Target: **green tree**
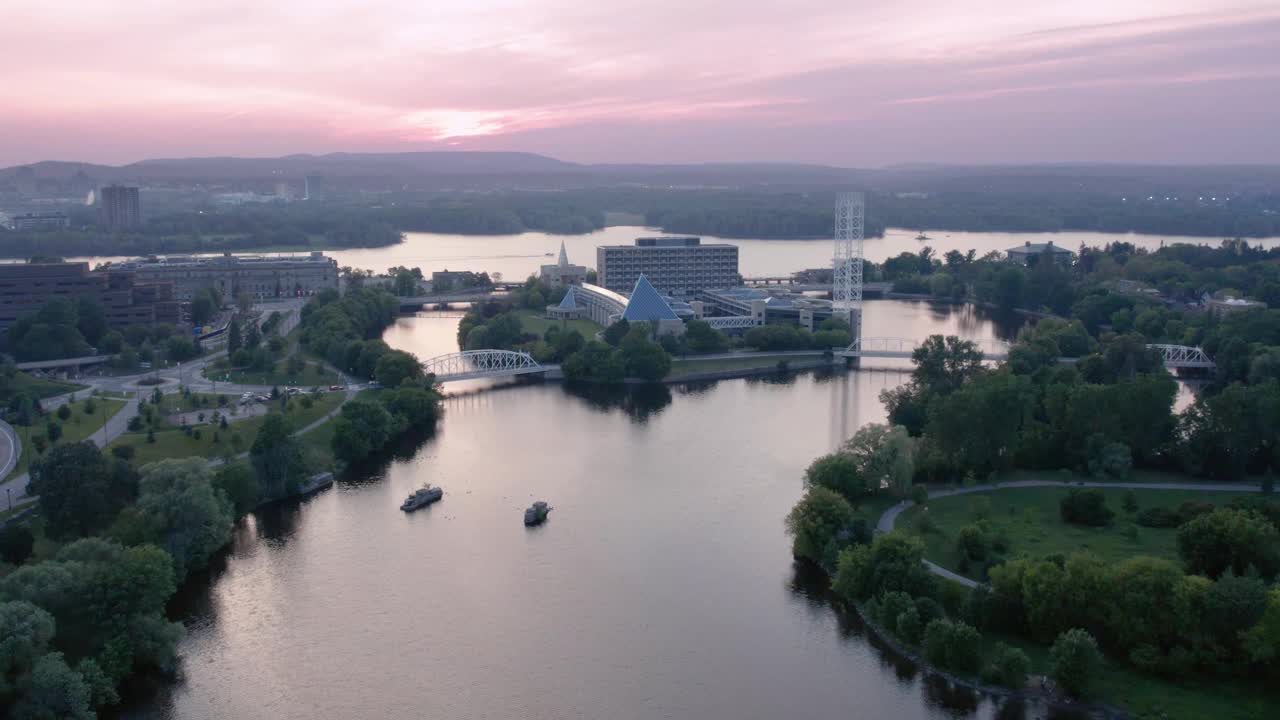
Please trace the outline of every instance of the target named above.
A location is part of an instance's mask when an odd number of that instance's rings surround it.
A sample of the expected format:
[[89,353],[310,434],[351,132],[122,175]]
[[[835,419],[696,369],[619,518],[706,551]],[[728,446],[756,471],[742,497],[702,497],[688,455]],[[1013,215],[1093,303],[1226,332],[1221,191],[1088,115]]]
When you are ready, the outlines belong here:
[[916,442],[909,434],[905,427],[871,423],[860,428],[842,447],[841,452],[850,456],[854,461],[864,484],[871,493],[887,490],[905,498],[915,472]]
[[391,414],[379,403],[360,400],[354,400],[343,405],[339,418],[335,421],[332,445],[336,457],[348,463],[362,460],[383,447],[393,435],[393,422]]
[[380,356],[376,364],[374,376],[379,383],[385,387],[392,388],[399,387],[404,380],[420,378],[423,374],[423,370],[416,357],[409,353],[397,350],[390,350]]
[[921,541],[898,532],[892,532],[875,537],[870,545],[859,545],[841,551],[838,558],[836,574],[832,586],[837,593],[850,600],[864,600],[887,591],[903,591],[913,596],[932,595],[936,581],[923,564],[924,547]]
[[810,486],[803,498],[793,507],[786,519],[787,532],[793,537],[793,556],[828,565],[835,559],[837,535],[853,521],[854,513],[848,502],[840,495],[823,486]]
[[86,441],[56,446],[41,460],[31,467],[30,492],[39,496],[41,513],[47,522],[47,532],[54,538],[79,537],[95,533],[108,526],[122,507],[133,500],[137,491],[137,476],[127,464],[106,458],[93,443]]
[[1057,684],[1068,693],[1076,697],[1084,697],[1088,695],[1102,667],[1102,658],[1095,639],[1087,631],[1080,629],[1074,629],[1061,633],[1050,648],[1051,668],[1051,675]]
[[605,343],[614,346],[618,346],[622,339],[628,335],[630,331],[630,323],[624,318],[609,326],[603,333],[603,339]]
[[693,353],[721,353],[726,351],[728,347],[728,338],[722,333],[711,327],[707,322],[700,320],[691,320],[686,325],[685,338],[688,344],[689,351]]
[[1027,676],[1030,670],[1031,664],[1027,654],[1020,649],[1008,646],[1003,643],[997,643],[991,655],[990,661],[983,672],[983,679],[1014,689],[1022,689],[1026,684]]
[[[250,449],[250,461],[256,472],[265,499],[280,498],[295,491],[304,479],[305,469],[299,441],[292,435],[293,429],[289,420],[279,413],[268,413]],[[238,435],[233,435],[233,446]]]
[[646,381],[655,382],[666,376],[671,369],[671,357],[660,345],[651,341],[647,335],[647,323],[637,323],[619,345],[622,360],[627,376],[639,378]]
[[203,568],[211,556],[229,541],[234,518],[232,504],[223,493],[215,489],[208,464],[202,458],[164,459],[147,465],[141,470],[140,493],[135,509],[143,537],[125,538],[133,543],[150,542],[166,550],[173,559],[177,577],[182,578],[191,571]]
[[805,471],[804,483],[807,488],[821,487],[838,493],[855,507],[873,494],[873,489],[869,487],[860,470],[857,460],[851,455],[844,453],[833,453],[814,460]]
[[1183,524],[1177,531],[1177,543],[1179,555],[1190,572],[1216,578],[1228,569],[1239,575],[1244,575],[1251,566],[1266,577],[1273,577],[1280,568],[1280,534],[1266,518],[1252,511],[1221,508]]
[[232,318],[228,327],[227,352],[229,356],[233,355],[243,347],[243,343],[242,332],[239,318]]
[[31,554],[34,547],[34,536],[26,524],[15,522],[10,522],[0,528],[0,560],[14,565],[18,565],[25,561]]

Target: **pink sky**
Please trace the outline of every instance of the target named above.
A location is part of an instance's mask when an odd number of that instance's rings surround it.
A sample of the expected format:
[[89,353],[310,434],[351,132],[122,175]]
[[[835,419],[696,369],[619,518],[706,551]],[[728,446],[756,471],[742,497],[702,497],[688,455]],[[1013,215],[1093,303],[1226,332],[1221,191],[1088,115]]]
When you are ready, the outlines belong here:
[[53,158],[122,163],[152,157],[452,149],[532,151],[580,162],[792,161],[868,167],[903,162],[981,163],[1055,161],[1280,163],[1280,3],[1276,0],[1072,0],[1066,3],[1031,0],[648,0],[217,0],[0,0],[0,88],[0,166]]

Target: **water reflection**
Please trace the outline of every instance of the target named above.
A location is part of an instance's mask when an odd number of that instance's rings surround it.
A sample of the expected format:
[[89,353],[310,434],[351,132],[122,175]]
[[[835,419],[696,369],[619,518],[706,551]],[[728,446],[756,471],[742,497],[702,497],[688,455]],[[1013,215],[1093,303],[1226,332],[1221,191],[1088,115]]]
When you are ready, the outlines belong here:
[[585,383],[566,383],[563,388],[567,394],[582,400],[590,407],[603,412],[620,410],[637,424],[643,425],[651,418],[659,413],[672,402],[672,392],[665,384],[621,385],[604,385]]

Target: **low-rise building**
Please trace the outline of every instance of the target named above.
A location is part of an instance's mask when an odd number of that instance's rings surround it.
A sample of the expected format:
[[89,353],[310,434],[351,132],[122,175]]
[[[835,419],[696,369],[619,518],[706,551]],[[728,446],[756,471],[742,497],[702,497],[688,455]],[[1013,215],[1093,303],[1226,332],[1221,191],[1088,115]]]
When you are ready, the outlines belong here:
[[1257,309],[1267,309],[1267,304],[1259,301],[1229,296],[1218,298],[1207,298],[1203,303],[1207,311],[1216,317],[1221,317],[1229,314]]
[[121,327],[136,324],[149,325],[158,323],[183,324],[182,303],[175,298],[173,284],[166,282],[155,283],[142,281],[132,271],[116,270],[90,271],[88,262],[64,263],[0,263],[0,331],[5,330],[20,318],[33,313],[52,300],[58,298],[74,300],[80,297],[90,297],[102,305],[108,326]]
[[1056,246],[1052,240],[1046,243],[1037,243],[1025,242],[1024,246],[1011,248],[1006,251],[1008,262],[1026,267],[1030,267],[1042,259],[1048,259],[1061,265],[1071,266],[1075,254],[1069,250]]
[[55,230],[66,229],[70,227],[70,218],[66,213],[58,212],[45,212],[43,213],[28,213],[12,216],[9,220],[9,226],[16,231],[28,231]]
[[541,266],[539,276],[541,280],[554,286],[563,285],[582,285],[586,280],[588,269],[584,266],[570,264],[565,247],[562,240],[559,252],[558,263]]
[[153,256],[126,261],[111,268],[135,272],[141,283],[169,282],[173,284],[176,299],[189,301],[204,288],[215,288],[227,299],[233,298],[244,292],[256,299],[279,297],[301,297],[313,295],[326,289],[338,289],[339,282],[337,261],[319,252],[312,252],[307,255],[233,255],[229,253],[219,256]]

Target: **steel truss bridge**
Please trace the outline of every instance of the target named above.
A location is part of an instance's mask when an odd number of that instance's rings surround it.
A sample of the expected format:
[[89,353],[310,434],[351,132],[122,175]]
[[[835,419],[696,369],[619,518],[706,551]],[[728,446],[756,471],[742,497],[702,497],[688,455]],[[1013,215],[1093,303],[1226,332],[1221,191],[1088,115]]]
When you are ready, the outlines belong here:
[[[844,350],[835,354],[848,357],[910,358],[914,350],[923,343],[918,340],[903,338],[877,338],[873,337],[857,340]],[[1159,352],[1166,369],[1215,369],[1216,365],[1203,350],[1197,347],[1176,345],[1150,344],[1148,348]],[[984,355],[984,360],[1007,360],[1010,344],[999,340],[972,341]],[[1063,358],[1063,362],[1074,362],[1075,358]]]
[[440,383],[474,379],[512,376],[545,372],[556,367],[540,365],[528,353],[505,350],[473,350],[439,356],[426,361],[422,364],[424,371],[435,376],[435,382]]
[[[900,358],[910,359],[914,350],[922,344],[920,340],[905,338],[869,337],[856,340],[844,350],[835,353],[840,356],[851,357]],[[997,340],[978,340],[972,341],[983,354],[986,360],[1002,360],[1007,358],[1010,344]]]

